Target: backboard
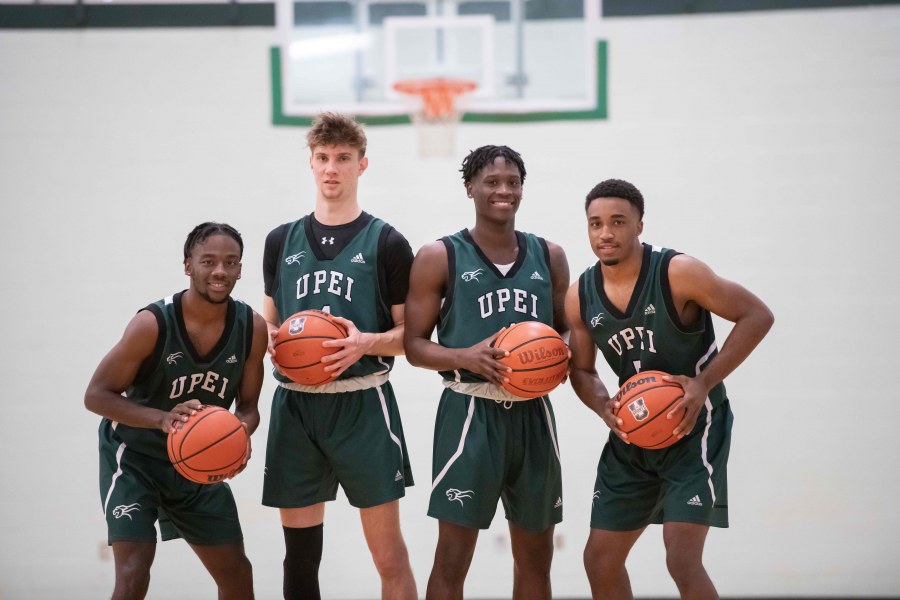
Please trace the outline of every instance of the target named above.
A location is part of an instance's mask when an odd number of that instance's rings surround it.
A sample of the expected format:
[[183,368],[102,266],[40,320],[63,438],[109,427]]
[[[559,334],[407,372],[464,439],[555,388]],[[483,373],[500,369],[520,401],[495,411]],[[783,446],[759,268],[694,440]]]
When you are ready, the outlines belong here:
[[276,22],[280,43],[271,50],[273,117],[275,125],[308,125],[315,114],[326,110],[353,114],[366,125],[408,123],[417,99],[396,91],[395,84],[403,80],[442,77],[475,82],[475,90],[455,99],[465,122],[504,122],[606,118],[606,43],[597,35],[601,0],[276,0]]

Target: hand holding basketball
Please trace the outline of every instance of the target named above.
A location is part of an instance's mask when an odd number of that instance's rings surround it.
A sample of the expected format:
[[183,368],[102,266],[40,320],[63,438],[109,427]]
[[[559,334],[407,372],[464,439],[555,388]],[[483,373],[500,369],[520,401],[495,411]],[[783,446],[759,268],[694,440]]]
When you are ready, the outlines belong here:
[[498,332],[470,347],[461,349],[460,367],[472,372],[483,376],[490,382],[499,386],[508,380],[507,375],[511,369],[499,361],[509,354],[506,350],[494,347],[494,342],[507,328],[503,328]]
[[[672,407],[669,418],[678,423],[673,434],[679,439],[690,433],[695,425],[701,410],[709,393],[709,389],[705,387],[695,378],[685,376],[667,375],[662,379],[680,386],[684,391],[683,398]],[[683,412],[680,422],[678,413]]]
[[333,321],[344,327],[347,333],[345,337],[341,339],[330,340],[323,343],[324,348],[332,349],[333,353],[322,357],[322,362],[326,365],[323,370],[335,379],[348,368],[358,361],[363,356],[370,353],[377,339],[376,334],[358,331],[353,321],[332,314]]
[[234,476],[245,466],[249,448],[247,427],[231,412],[219,406],[200,405],[182,426],[170,433],[167,438],[167,453],[172,464],[182,476],[194,482],[204,484],[213,484]]
[[174,432],[181,428],[189,419],[193,415],[197,412],[201,406],[200,401],[194,399],[178,404],[167,413],[163,417],[160,428],[164,433],[169,434]]
[[334,379],[332,373],[326,371],[326,363],[322,361],[323,357],[335,353],[337,348],[324,346],[324,342],[332,340],[340,340],[347,337],[347,330],[337,319],[328,313],[316,310],[304,310],[293,315],[285,320],[279,328],[274,339],[274,360],[282,374],[299,384],[314,386],[323,384]]
[[549,325],[536,321],[527,321],[513,324],[498,335],[492,344],[497,348],[506,351],[506,355],[498,361],[510,369],[502,386],[509,392],[524,399],[531,399],[546,395],[564,381],[568,374],[570,353],[568,348],[561,336]]
[[627,442],[646,449],[662,449],[675,443],[681,438],[673,433],[681,419],[676,405],[684,398],[684,391],[678,383],[671,381],[669,374],[659,371],[649,370],[640,372],[625,381],[612,400],[615,416],[621,420],[620,430],[627,434]]

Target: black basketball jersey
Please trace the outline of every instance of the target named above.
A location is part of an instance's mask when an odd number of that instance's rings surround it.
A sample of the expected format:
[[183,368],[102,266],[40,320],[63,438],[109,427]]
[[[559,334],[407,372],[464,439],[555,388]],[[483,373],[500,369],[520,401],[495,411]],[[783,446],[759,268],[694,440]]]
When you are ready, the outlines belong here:
[[[674,307],[668,277],[669,262],[679,252],[644,244],[641,270],[628,306],[624,312],[615,307],[605,293],[601,267],[597,264],[588,268],[579,278],[579,295],[582,318],[595,343],[612,369],[619,376],[619,386],[638,371],[657,370],[676,375],[697,376],[717,353],[711,313],[703,308],[698,324],[692,328],[683,326]],[[710,391],[709,397],[714,407],[719,405],[725,400],[725,387],[721,382]]]
[[[154,354],[126,392],[128,398],[138,403],[168,412],[178,404],[194,398],[207,405],[215,405],[228,409],[238,394],[245,363],[251,348],[253,329],[252,309],[244,303],[229,298],[225,325],[221,338],[207,356],[199,356],[188,336],[182,313],[181,302],[183,291],[149,305],[145,308],[156,316],[159,332]],[[158,458],[167,459],[166,434],[159,429],[137,428],[104,419],[100,427],[113,427],[113,436],[133,450]]]
[[[384,332],[394,327],[390,309],[383,300],[378,273],[379,241],[385,222],[374,217],[332,258],[326,258],[321,252],[318,244],[310,243],[314,238],[309,215],[291,224],[285,237],[278,275],[278,286],[273,297],[281,322],[300,310],[317,309],[348,319],[362,332]],[[338,379],[388,372],[393,367],[394,357],[365,355],[344,371]],[[291,381],[275,371],[275,377],[284,382]]]
[[[553,326],[552,287],[549,253],[545,240],[535,235],[516,231],[518,250],[517,259],[505,276],[497,268],[485,255],[466,229],[441,239],[446,249],[448,258],[448,287],[437,327],[438,343],[449,348],[470,347],[509,325],[525,321],[537,321]],[[486,381],[483,376],[464,370],[440,372],[448,381],[475,382]]]

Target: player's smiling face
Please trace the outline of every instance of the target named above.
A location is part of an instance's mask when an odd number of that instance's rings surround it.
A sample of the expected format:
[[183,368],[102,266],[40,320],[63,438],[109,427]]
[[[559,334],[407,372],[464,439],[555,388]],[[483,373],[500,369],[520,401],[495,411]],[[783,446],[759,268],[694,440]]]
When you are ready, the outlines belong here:
[[339,200],[347,198],[355,198],[358,186],[358,179],[367,168],[367,157],[359,157],[359,149],[348,145],[333,145],[329,146],[317,146],[311,150],[310,164],[320,198],[327,200]]
[[522,179],[517,164],[508,161],[502,156],[496,158],[492,163],[487,165],[472,178],[466,185],[467,191],[474,201],[477,214],[501,221],[507,221],[513,217],[518,209],[522,198]]
[[229,235],[210,235],[204,242],[195,245],[191,251],[191,255],[185,262],[185,274],[191,278],[191,287],[200,297],[209,302],[215,304],[226,302],[229,296],[241,274],[241,250],[237,241]]
[[619,198],[597,198],[590,203],[587,209],[588,232],[592,250],[603,265],[610,266],[616,265],[628,258],[635,252],[640,253],[640,243],[637,237],[642,233],[643,224],[637,208],[626,200]]

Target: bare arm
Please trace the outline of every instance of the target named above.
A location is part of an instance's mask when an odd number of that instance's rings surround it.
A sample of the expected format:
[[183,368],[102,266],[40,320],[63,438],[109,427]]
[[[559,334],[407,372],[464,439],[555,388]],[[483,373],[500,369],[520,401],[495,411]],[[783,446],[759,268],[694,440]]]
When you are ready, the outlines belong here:
[[421,248],[413,263],[410,279],[410,287],[406,305],[406,326],[404,340],[407,358],[412,365],[440,371],[447,371],[462,368],[482,375],[495,384],[501,384],[508,369],[496,360],[509,353],[490,347],[490,342],[495,338],[496,334],[469,348],[447,348],[433,342],[431,338],[438,320],[442,302],[448,286],[448,260],[445,246],[439,240]]
[[623,422],[613,415],[611,399],[607,389],[600,379],[596,369],[596,361],[597,349],[591,336],[581,317],[580,301],[577,281],[569,287],[565,300],[565,314],[569,327],[569,344],[572,355],[570,377],[573,388],[581,401],[604,421],[614,433],[627,442],[627,435],[618,428]]
[[553,324],[555,330],[565,338],[565,334],[569,328],[565,308],[567,293],[570,281],[570,271],[565,253],[561,246],[548,241],[547,245],[549,251],[552,282]]
[[701,306],[724,319],[733,322],[734,326],[717,354],[702,372],[695,377],[671,377],[685,388],[685,398],[673,407],[672,414],[683,408],[686,412],[683,420],[673,433],[682,437],[692,430],[700,410],[710,390],[721,382],[743,362],[769,331],[774,321],[773,313],[759,298],[741,285],[718,276],[705,263],[686,255],[678,255],[671,260],[669,268],[669,280],[676,309],[681,316]]
[[[129,323],[122,337],[100,362],[89,383],[85,393],[84,402],[87,409],[105,418],[133,427],[159,429],[166,433],[174,431],[176,421],[184,422],[196,411],[185,403],[179,404],[170,412],[142,405],[121,395],[134,381],[143,362],[152,354],[159,332],[155,316],[147,309],[136,314]],[[199,406],[199,402],[191,401],[194,405]]]
[[268,333],[267,324],[262,316],[253,312],[253,335],[250,354],[245,363],[241,380],[238,391],[235,413],[251,434],[257,429],[260,419],[258,408],[258,403],[264,377],[264,366],[263,361],[266,354],[268,342]]

